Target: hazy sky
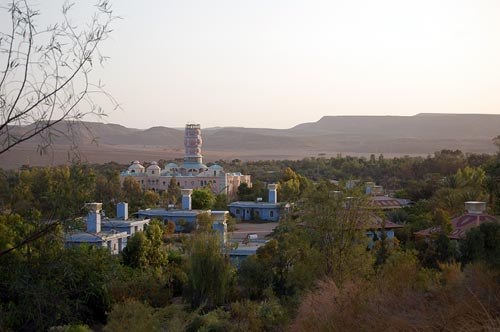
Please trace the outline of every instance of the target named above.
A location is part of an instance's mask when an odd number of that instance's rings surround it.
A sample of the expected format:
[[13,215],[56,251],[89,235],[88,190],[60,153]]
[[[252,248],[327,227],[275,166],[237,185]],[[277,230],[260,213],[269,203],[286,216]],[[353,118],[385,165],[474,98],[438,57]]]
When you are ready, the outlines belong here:
[[[204,127],[233,126],[287,128],[303,122],[316,121],[325,115],[411,115],[422,112],[461,113],[500,113],[500,0],[282,0],[184,0],[132,1],[112,0],[114,11],[124,19],[115,23],[112,38],[106,42],[104,53],[112,58],[99,74],[109,90],[123,105],[123,111],[115,111],[106,121],[139,128],[154,126],[182,127],[186,122],[198,122]],[[56,0],[42,0],[39,6],[42,13],[61,1]]]

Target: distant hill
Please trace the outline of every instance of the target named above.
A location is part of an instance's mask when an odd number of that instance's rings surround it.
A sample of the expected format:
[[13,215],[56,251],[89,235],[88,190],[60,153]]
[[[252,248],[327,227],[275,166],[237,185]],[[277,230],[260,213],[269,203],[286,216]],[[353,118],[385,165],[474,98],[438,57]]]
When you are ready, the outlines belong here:
[[289,130],[292,133],[299,135],[315,135],[319,133],[328,134],[361,135],[367,137],[406,138],[459,139],[490,139],[500,134],[500,115],[480,114],[436,114],[422,113],[411,117],[405,116],[326,116],[316,122],[300,124]]
[[[383,154],[389,157],[404,155],[427,155],[443,149],[459,149],[465,152],[484,153],[495,153],[495,147],[492,143],[492,138],[500,134],[500,115],[468,114],[424,114],[410,116],[326,116],[315,122],[301,124],[289,129],[222,127],[202,129],[203,143],[203,152],[206,161],[221,159],[237,159],[245,160],[268,159],[297,159],[314,156],[321,154],[326,156]],[[127,163],[135,159],[150,160],[182,158],[184,152],[183,139],[183,130],[159,126],[144,130],[125,127],[117,124],[87,122],[73,129],[83,155],[88,162],[101,162],[113,161]],[[36,151],[36,140],[24,144],[0,157],[0,167],[15,168],[22,164],[43,165],[63,163],[67,158],[65,138],[57,138],[54,143],[52,155],[39,157]],[[26,128],[18,127],[11,130],[22,131]],[[59,130],[64,131],[66,126],[60,126]],[[97,141],[97,145],[91,143]]]

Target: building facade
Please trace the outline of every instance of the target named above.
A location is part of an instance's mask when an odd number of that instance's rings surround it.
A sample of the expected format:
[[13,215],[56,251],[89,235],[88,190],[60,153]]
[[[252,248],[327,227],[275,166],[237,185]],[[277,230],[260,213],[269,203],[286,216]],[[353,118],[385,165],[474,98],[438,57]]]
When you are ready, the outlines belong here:
[[270,221],[274,222],[279,221],[280,215],[289,210],[289,204],[282,204],[277,202],[277,188],[276,184],[268,184],[269,196],[269,201],[265,202],[259,201],[255,202],[251,201],[239,201],[231,203],[228,205],[230,213],[235,217],[241,220],[246,221],[258,220],[265,221]]
[[136,213],[139,218],[150,219],[158,219],[166,223],[170,221],[174,223],[176,232],[189,232],[197,228],[198,215],[207,214],[212,218],[213,224],[212,229],[220,234],[224,242],[226,241],[227,233],[227,219],[230,212],[224,211],[202,210],[193,210],[191,202],[192,202],[191,193],[192,195],[192,189],[182,189],[182,209],[149,208],[151,209],[140,210]]
[[148,167],[144,167],[139,161],[135,161],[129,166],[127,170],[122,172],[120,176],[122,183],[125,178],[130,176],[135,178],[141,185],[144,190],[149,190],[162,191],[167,190],[171,180],[174,178],[180,188],[185,189],[196,189],[202,187],[210,187],[214,194],[225,194],[229,197],[235,197],[237,189],[242,183],[246,183],[251,187],[251,179],[250,175],[244,175],[238,172],[225,172],[223,168],[219,165],[213,165],[209,167],[203,164],[203,157],[201,153],[202,144],[201,129],[199,124],[187,124],[185,128],[185,136],[184,141],[185,151],[185,155],[183,164],[179,165],[175,163],[167,163],[162,170],[156,161],[152,161]]
[[[467,213],[458,217],[451,219],[452,229],[451,233],[447,234],[450,240],[456,240],[456,241],[465,239],[467,231],[475,227],[479,227],[482,223],[491,222],[499,223],[500,221],[497,217],[486,213],[486,202],[468,201],[464,203]],[[430,239],[435,238],[441,233],[441,228],[437,226],[429,228],[414,233],[417,238],[422,238],[430,240]]]
[[108,248],[111,254],[119,254],[126,247],[128,238],[130,238],[130,235],[138,231],[142,231],[149,222],[149,219],[133,220],[128,220],[128,209],[126,203],[119,203],[117,209],[118,219],[102,218],[102,203],[87,203],[86,206],[89,211],[86,220],[86,231],[74,231],[68,232],[65,236],[65,247],[77,246],[85,244]]

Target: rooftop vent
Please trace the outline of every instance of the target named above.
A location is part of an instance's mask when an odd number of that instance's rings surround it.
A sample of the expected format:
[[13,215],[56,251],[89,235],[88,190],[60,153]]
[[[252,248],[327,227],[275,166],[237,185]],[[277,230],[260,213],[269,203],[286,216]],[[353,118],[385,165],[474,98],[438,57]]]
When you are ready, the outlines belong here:
[[471,214],[481,214],[485,212],[486,208],[486,204],[485,202],[473,201],[468,201],[466,202],[465,203],[465,207],[468,213]]

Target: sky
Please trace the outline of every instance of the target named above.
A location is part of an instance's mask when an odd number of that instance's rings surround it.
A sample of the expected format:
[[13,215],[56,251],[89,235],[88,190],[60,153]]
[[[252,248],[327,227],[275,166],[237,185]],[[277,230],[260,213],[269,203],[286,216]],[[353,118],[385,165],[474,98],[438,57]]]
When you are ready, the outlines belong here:
[[[229,126],[288,128],[304,122],[314,122],[327,115],[413,115],[419,113],[500,113],[500,1],[496,0],[267,0],[175,0],[139,1],[111,0],[114,12],[122,18],[114,22],[111,38],[104,43],[102,50],[110,59],[104,68],[99,68],[94,72],[106,85],[106,89],[122,104],[122,109],[111,112],[104,122],[123,124],[128,127],[147,128],[154,126],[182,127],[187,123],[200,123],[202,127]],[[61,0],[38,0],[38,7],[48,20],[55,18]],[[72,15],[83,22],[91,13],[79,3]]]

